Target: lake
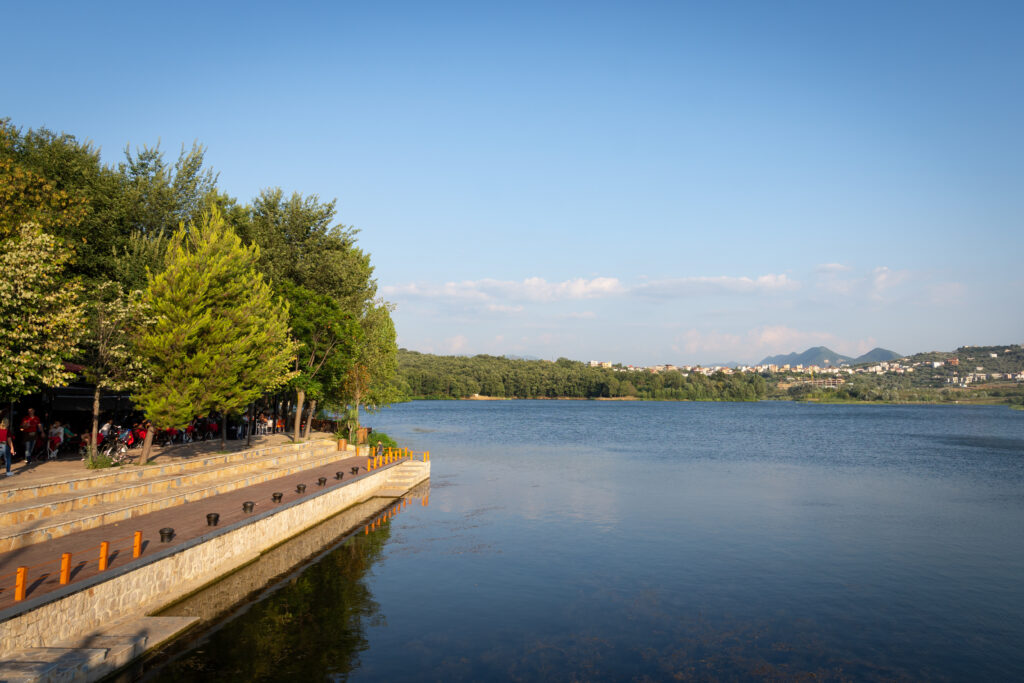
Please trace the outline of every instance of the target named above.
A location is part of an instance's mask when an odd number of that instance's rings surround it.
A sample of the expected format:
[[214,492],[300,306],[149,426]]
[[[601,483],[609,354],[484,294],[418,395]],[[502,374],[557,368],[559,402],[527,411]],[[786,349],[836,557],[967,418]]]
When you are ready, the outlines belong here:
[[270,585],[208,629],[168,648],[145,675],[153,680],[658,680],[685,679],[920,680],[1023,680],[1024,661],[1024,413],[999,407],[558,401],[412,402],[363,418],[365,423],[418,450],[431,450],[433,469],[429,497],[408,500],[371,531],[332,541],[320,555]]

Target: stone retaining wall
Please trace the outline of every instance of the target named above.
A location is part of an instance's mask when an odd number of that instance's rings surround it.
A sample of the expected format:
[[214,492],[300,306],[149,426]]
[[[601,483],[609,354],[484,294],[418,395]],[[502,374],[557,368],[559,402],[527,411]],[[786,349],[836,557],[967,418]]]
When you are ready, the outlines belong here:
[[[401,462],[281,507],[130,563],[110,576],[97,576],[0,612],[0,657],[14,650],[36,647],[85,635],[119,619],[149,613],[175,601],[258,557],[261,552],[276,545],[351,506],[369,499],[386,483],[389,473],[408,464]],[[422,468],[422,479],[429,477],[431,463],[407,463],[412,467]]]

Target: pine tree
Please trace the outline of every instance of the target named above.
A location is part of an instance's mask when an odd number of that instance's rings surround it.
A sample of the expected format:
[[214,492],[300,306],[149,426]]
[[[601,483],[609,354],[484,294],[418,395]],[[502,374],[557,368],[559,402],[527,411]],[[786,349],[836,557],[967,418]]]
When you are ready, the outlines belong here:
[[[288,369],[297,351],[289,333],[287,306],[273,297],[270,287],[255,267],[259,257],[258,248],[244,246],[215,207],[202,215],[199,224],[181,225],[169,243],[165,269],[159,274],[150,274],[144,298],[153,322],[138,334],[138,347],[151,371],[151,380],[134,398],[157,429],[184,425],[195,415],[218,411],[223,415],[241,408],[257,397],[285,383],[291,376]],[[152,429],[148,435],[143,460],[147,460]]]

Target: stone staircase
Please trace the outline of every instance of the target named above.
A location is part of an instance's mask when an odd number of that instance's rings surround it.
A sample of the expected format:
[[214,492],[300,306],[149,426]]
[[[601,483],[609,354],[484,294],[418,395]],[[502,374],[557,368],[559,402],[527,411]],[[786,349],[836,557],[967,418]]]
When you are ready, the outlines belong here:
[[0,552],[10,550],[201,499],[321,466],[354,455],[354,450],[338,451],[335,440],[319,439],[300,444],[284,444],[157,465],[128,467],[87,474],[70,481],[9,490],[0,495]]
[[374,495],[378,497],[389,497],[396,498],[401,497],[416,485],[430,476],[430,468],[428,463],[415,460],[405,460],[389,467],[385,483]]

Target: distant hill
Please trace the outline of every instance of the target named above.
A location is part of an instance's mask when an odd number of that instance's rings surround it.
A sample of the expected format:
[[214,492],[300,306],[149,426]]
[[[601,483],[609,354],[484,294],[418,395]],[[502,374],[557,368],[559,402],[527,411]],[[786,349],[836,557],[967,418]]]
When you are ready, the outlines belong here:
[[892,351],[878,347],[870,351],[855,359],[850,363],[853,365],[864,363],[875,363],[894,360],[902,357],[901,355]]
[[901,355],[892,351],[880,348],[876,348],[857,358],[848,357],[823,346],[809,348],[801,353],[793,353],[766,357],[760,364],[791,365],[802,365],[835,366],[843,364],[857,365],[863,363],[887,361],[902,357]]

